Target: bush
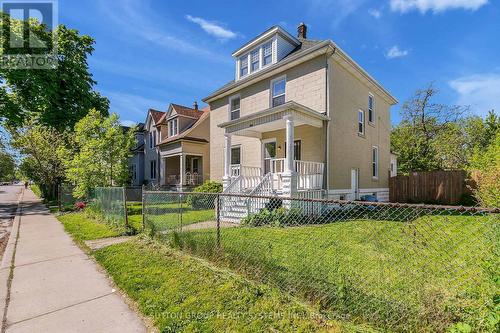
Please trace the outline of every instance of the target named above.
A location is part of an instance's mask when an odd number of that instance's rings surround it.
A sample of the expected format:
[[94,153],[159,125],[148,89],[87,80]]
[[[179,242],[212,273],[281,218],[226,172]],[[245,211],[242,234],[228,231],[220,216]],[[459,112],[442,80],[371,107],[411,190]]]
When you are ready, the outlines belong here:
[[81,201],[77,202],[74,205],[75,209],[77,210],[81,210],[85,208],[86,208],[86,203]]
[[31,191],[39,198],[42,198],[42,193],[40,187],[36,184],[32,184],[30,187]]
[[476,182],[477,182],[477,189],[474,194],[482,206],[491,207],[500,207],[500,182],[498,182],[498,176],[500,173],[500,130],[496,135],[495,139],[484,151],[476,150],[472,158],[471,168],[478,170]]
[[[191,205],[193,209],[205,209],[214,208],[215,196],[202,194],[198,195],[192,194],[187,197],[187,204]],[[201,193],[222,193],[223,189],[222,183],[214,181],[206,181],[205,183],[195,188],[192,192]]]

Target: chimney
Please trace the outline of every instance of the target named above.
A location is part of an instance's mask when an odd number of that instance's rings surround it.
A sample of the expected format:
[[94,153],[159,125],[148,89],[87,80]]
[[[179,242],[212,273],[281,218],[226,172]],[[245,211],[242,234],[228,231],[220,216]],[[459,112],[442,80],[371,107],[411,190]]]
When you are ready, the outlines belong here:
[[302,39],[306,39],[307,37],[307,26],[302,22],[298,25],[297,30],[297,37]]
[[198,110],[198,105],[197,101],[194,101],[193,105],[193,109]]

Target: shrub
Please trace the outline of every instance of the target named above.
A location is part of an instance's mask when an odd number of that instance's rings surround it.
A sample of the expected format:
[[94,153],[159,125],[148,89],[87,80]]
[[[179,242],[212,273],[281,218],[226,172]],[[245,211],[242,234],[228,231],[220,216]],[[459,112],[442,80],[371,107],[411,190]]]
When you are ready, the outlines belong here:
[[85,207],[86,209],[86,203],[81,201],[79,201],[74,204],[75,209],[80,210],[84,209]]
[[500,207],[500,182],[498,182],[498,176],[500,173],[500,130],[496,135],[495,139],[484,151],[476,150],[472,158],[471,168],[478,170],[477,177],[477,189],[474,194],[482,206],[491,207]]
[[[202,194],[197,195],[195,194],[190,194],[187,199],[187,203],[192,206],[193,209],[205,209],[214,208],[215,196]],[[223,185],[219,182],[213,181],[206,181],[205,183],[195,188],[192,192],[201,193],[221,193],[223,189]]]

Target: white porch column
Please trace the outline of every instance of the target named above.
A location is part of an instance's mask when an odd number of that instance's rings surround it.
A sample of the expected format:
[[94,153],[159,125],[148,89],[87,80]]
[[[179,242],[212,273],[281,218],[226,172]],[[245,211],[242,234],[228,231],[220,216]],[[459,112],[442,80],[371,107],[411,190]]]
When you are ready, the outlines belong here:
[[166,158],[161,156],[160,157],[160,167],[159,184],[162,186],[167,185],[166,182]]
[[287,154],[284,167],[284,171],[282,176],[283,186],[283,197],[292,197],[297,190],[297,179],[294,160],[294,120],[292,116],[285,116],[286,128],[286,150]]
[[223,181],[223,188],[224,190],[230,185],[231,181],[231,172],[230,168],[231,154],[231,135],[229,134],[225,134],[224,137],[224,159],[223,157],[224,165],[224,174],[222,179]]
[[179,157],[180,162],[180,166],[179,170],[180,174],[180,187],[182,188],[185,182],[185,155],[183,154],[182,153]]

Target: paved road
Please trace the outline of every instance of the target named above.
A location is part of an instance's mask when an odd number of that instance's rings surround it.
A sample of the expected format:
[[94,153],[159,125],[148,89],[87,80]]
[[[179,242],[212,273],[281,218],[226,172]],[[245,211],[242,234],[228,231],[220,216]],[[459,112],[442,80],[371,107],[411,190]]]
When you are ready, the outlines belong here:
[[[5,333],[24,332],[118,332],[122,333],[145,332],[146,328],[139,316],[129,308],[120,294],[115,291],[105,276],[88,256],[74,244],[72,240],[64,231],[62,226],[57,220],[39,201],[29,189],[23,193],[21,216],[15,218],[9,243],[5,256],[14,253],[14,266],[4,260],[0,268],[0,303],[0,307],[4,320]],[[14,198],[13,194],[6,194],[10,200]],[[9,275],[13,278],[7,283]]]
[[0,186],[0,220],[9,219],[12,212],[17,206],[17,202],[19,193],[21,192],[22,186],[14,185],[16,186]]

